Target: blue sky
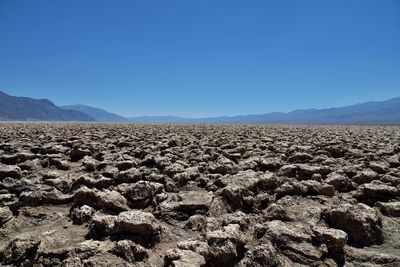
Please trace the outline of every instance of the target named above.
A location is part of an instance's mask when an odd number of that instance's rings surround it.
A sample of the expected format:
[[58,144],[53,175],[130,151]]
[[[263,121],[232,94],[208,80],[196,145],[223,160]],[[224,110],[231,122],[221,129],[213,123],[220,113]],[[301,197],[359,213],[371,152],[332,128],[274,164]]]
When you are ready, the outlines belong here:
[[382,100],[400,95],[400,0],[345,0],[259,1],[213,0],[189,1],[185,0],[155,1],[51,0],[22,1],[18,0],[0,0],[0,89],[12,95],[47,98],[59,105],[80,103],[100,107],[126,116],[145,115],[213,116],[287,111],[302,108],[339,106],[372,100]]

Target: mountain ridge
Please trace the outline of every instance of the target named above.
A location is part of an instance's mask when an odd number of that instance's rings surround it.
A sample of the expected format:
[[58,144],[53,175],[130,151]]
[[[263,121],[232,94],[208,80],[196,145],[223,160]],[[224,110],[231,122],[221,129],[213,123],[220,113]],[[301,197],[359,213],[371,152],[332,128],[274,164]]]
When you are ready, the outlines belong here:
[[128,120],[127,119],[117,114],[109,112],[103,109],[89,106],[88,105],[80,104],[75,104],[77,105],[72,105],[60,106],[60,108],[69,110],[73,110],[81,112],[86,114],[92,117],[97,121],[102,122],[100,121],[111,122],[125,122]]
[[94,121],[94,119],[86,114],[77,111],[69,110],[64,110],[57,107],[54,103],[47,99],[35,99],[27,97],[22,97],[12,96],[0,91],[0,120],[10,120],[33,121]]
[[382,101],[371,101],[340,107],[336,107],[317,109],[314,108],[293,110],[289,112],[278,112],[230,116],[225,116],[198,118],[187,118],[176,116],[144,116],[130,117],[126,118],[117,114],[109,112],[103,109],[80,104],[63,106],[57,106],[48,99],[35,99],[27,97],[20,97],[12,96],[0,91],[0,120],[42,120],[47,121],[51,120],[60,121],[93,121],[116,122],[144,122],[203,123],[271,123],[306,124],[400,124],[400,97],[397,97]]
[[[148,118],[149,122],[203,122],[226,123],[270,123],[313,124],[400,124],[400,96],[382,101],[370,101],[347,106],[318,109],[313,108],[307,109],[299,109],[288,112],[277,112],[257,114],[230,116],[209,117],[196,119],[171,116],[144,116],[127,118],[132,122],[143,121],[143,118]],[[150,120],[156,117],[156,121]],[[173,121],[167,119],[172,117]]]

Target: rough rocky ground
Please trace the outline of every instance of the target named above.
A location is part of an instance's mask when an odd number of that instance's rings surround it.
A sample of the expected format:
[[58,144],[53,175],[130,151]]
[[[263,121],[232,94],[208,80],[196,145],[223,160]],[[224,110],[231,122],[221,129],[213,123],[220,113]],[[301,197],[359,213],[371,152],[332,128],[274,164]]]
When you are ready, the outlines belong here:
[[400,127],[332,126],[183,125],[14,123],[0,123],[0,265],[31,266],[327,266],[400,266]]

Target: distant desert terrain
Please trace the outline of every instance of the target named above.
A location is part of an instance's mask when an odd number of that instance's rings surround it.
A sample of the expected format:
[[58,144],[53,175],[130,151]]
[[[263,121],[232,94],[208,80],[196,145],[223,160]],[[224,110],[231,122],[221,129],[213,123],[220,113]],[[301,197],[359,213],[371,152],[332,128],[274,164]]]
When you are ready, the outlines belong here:
[[400,266],[400,126],[341,126],[200,124],[58,123],[13,123],[3,122],[0,128],[0,265],[33,266],[264,266]]

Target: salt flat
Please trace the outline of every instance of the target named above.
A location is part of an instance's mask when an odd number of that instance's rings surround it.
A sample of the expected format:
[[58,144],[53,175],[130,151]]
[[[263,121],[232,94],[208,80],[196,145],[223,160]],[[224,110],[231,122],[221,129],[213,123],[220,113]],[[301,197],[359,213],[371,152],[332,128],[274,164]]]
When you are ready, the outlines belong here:
[[24,266],[287,266],[400,266],[400,126],[321,126],[185,124],[27,123],[0,123],[0,263]]

